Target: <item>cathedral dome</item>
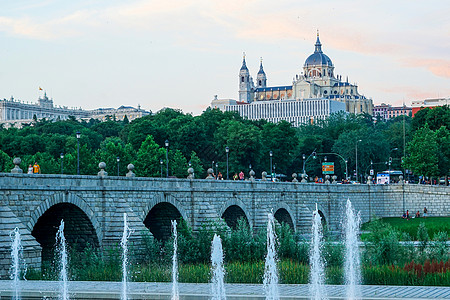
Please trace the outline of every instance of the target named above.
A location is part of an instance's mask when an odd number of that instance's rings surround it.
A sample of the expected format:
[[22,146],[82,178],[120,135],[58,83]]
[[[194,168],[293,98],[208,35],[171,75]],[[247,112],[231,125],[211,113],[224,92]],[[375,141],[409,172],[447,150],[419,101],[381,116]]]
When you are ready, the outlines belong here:
[[334,66],[333,65],[331,59],[326,55],[322,53],[313,53],[307,58],[305,62],[305,66],[320,65]]
[[315,45],[315,49],[314,53],[309,56],[306,60],[304,66],[323,65],[329,66],[333,66],[331,59],[326,55],[322,52],[321,45],[319,38],[319,35],[317,35],[317,40]]

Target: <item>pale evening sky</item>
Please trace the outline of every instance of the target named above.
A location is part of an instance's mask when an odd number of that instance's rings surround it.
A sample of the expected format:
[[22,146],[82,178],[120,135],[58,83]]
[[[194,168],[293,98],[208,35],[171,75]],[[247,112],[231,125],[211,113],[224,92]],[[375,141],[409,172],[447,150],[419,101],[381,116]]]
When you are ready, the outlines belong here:
[[318,28],[324,52],[330,57],[335,67],[335,73],[358,84],[360,93],[372,98],[377,105],[382,102],[398,105],[425,98],[450,96],[450,4],[448,0],[410,1],[353,1],[249,0],[245,1],[183,0],[81,0],[77,1],[37,0],[0,1],[0,98],[14,97],[21,100],[36,102],[39,95],[38,87],[42,87],[57,105],[89,109],[127,105],[156,111],[164,107],[178,108],[197,115],[209,105],[215,94],[220,98],[238,98],[238,75],[244,50],[251,74],[255,79],[261,56],[270,86],[292,84],[292,78],[301,72],[305,60],[313,51]]

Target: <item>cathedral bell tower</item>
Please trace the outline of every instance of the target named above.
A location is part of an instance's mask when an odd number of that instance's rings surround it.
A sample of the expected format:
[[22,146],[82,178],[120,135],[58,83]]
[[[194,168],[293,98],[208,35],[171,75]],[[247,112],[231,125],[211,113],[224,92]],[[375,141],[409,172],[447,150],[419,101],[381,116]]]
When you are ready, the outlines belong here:
[[262,57],[260,63],[260,68],[258,73],[257,76],[257,87],[259,88],[263,88],[267,86],[267,80],[266,75],[264,71],[262,61]]
[[253,89],[254,87],[253,80],[246,65],[245,56],[245,52],[243,56],[243,61],[239,74],[239,101],[243,102],[250,103],[253,101]]

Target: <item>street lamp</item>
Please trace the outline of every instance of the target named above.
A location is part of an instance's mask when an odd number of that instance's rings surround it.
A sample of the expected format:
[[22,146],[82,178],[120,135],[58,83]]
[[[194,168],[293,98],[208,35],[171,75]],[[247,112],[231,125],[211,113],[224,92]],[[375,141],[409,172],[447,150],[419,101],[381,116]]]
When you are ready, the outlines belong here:
[[163,161],[164,160],[160,159],[161,173],[159,174],[161,174],[160,176],[162,179],[163,175]]
[[269,152],[270,160],[270,165],[271,177],[271,181],[273,181],[273,175],[272,162],[273,152],[271,151]]
[[305,174],[305,166],[306,160],[305,162],[306,156],[305,154],[302,155],[303,163],[303,174]]
[[168,158],[168,152],[169,142],[166,138],[165,142],[166,152],[166,178],[170,177],[169,176],[169,172],[168,165],[169,165]]
[[[389,158],[389,174],[391,170],[392,159],[393,160],[391,156]],[[398,148],[394,148],[390,150],[389,155],[391,155],[392,151],[394,151],[398,150]]]
[[216,178],[218,178],[218,164],[217,161],[215,165],[216,169],[215,168],[216,172],[215,175],[216,173]]
[[345,159],[346,171],[346,180],[348,180],[348,159]]
[[273,167],[273,171],[274,179],[273,181],[275,182],[276,180],[276,163]]
[[63,175],[63,163],[64,153],[62,153],[60,154],[61,162],[61,175]]
[[80,163],[79,146],[79,140],[81,136],[81,134],[78,130],[76,133],[77,143],[77,175],[80,175],[80,164],[78,163]]
[[228,145],[225,149],[226,153],[227,165],[227,180],[229,180],[229,148]]
[[360,139],[358,140],[357,140],[355,145],[356,161],[356,170],[355,168],[356,182],[360,181],[358,179],[358,149],[357,151],[358,142],[359,142],[363,141]]
[[120,171],[119,167],[120,168],[119,164],[120,162],[120,158],[121,157],[117,156],[117,174],[118,178],[120,176],[119,169]]

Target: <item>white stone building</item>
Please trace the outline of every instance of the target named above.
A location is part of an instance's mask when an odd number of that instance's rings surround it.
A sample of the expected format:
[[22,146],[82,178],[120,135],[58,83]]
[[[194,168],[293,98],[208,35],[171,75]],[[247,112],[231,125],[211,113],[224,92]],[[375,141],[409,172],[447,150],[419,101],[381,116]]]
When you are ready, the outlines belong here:
[[152,113],[141,109],[139,105],[138,108],[127,106],[122,106],[117,109],[113,108],[101,108],[93,110],[86,110],[66,107],[54,106],[53,99],[49,99],[45,92],[43,97],[39,97],[38,103],[26,103],[13,98],[0,100],[0,125],[6,128],[11,127],[21,127],[25,124],[29,124],[33,122],[34,117],[38,120],[45,118],[45,119],[54,121],[67,119],[72,116],[79,120],[97,119],[103,121],[110,119],[123,120],[126,115],[129,121],[130,121]]

